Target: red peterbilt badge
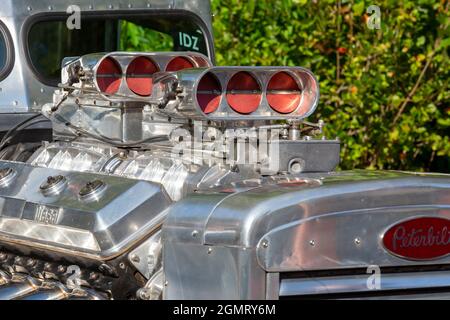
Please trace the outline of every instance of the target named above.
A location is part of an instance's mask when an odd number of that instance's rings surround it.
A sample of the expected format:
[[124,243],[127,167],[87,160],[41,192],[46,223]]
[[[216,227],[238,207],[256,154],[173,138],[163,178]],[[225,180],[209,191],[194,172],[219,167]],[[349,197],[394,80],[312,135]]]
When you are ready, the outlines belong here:
[[389,228],[385,233],[382,241],[385,248],[391,253],[402,258],[413,260],[429,260],[442,257],[450,253],[450,220],[444,218],[434,217],[419,217],[403,221]]

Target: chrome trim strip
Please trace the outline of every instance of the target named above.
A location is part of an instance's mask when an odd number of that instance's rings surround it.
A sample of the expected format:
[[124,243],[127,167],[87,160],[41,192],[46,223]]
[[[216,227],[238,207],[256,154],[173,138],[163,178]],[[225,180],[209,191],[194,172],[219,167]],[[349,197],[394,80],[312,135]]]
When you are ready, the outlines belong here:
[[419,272],[392,274],[381,274],[381,284],[380,289],[369,289],[367,283],[372,274],[353,275],[349,276],[329,277],[286,279],[281,280],[280,287],[280,296],[312,295],[341,293],[370,292],[379,292],[395,290],[402,290],[426,288],[428,289],[450,287],[450,273],[447,271],[433,271],[431,272]]

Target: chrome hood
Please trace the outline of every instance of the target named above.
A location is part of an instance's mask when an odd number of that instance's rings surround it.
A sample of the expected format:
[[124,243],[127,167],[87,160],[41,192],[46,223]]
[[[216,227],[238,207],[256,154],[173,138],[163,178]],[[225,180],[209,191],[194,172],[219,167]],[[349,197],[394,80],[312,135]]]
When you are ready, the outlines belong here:
[[[343,171],[320,174],[305,174],[301,176],[303,180],[236,189],[231,193],[227,190],[192,196],[174,205],[170,210],[163,231],[168,239],[200,244],[207,246],[247,248],[251,250],[255,249],[260,267],[269,272],[360,267],[372,264],[383,265],[403,265],[415,263],[394,256],[383,247],[380,240],[388,227],[398,222],[409,218],[423,215],[450,218],[450,175],[410,173],[387,171]],[[450,262],[450,257],[442,259],[441,263]],[[436,261],[425,261],[420,263],[436,263]],[[194,210],[195,215],[187,215]]]

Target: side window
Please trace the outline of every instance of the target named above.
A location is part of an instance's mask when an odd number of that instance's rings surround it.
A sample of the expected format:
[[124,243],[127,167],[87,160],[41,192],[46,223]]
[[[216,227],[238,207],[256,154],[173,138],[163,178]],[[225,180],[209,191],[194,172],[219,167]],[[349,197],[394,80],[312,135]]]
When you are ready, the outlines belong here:
[[7,77],[12,68],[13,61],[14,57],[13,58],[12,42],[11,38],[7,29],[5,25],[0,21],[0,81]]
[[7,49],[6,40],[2,33],[0,33],[0,73],[5,68],[7,60]]

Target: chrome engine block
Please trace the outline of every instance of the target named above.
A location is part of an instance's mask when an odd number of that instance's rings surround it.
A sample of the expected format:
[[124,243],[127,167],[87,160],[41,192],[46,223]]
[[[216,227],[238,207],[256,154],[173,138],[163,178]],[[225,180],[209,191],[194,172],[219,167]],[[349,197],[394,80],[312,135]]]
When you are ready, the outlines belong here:
[[[53,141],[44,142],[25,162],[0,161],[0,248],[3,258],[0,298],[96,299],[121,298],[161,299],[164,291],[164,270],[162,252],[166,239],[162,236],[161,228],[172,205],[192,195],[214,193],[225,194],[265,185],[274,185],[286,182],[304,184],[305,180],[299,173],[331,171],[339,162],[339,141],[326,139],[322,133],[322,124],[302,122],[303,118],[313,112],[318,100],[318,85],[311,72],[302,68],[215,68],[207,58],[199,54],[161,53],[108,53],[68,59],[63,67],[61,89],[55,91],[53,102],[44,106],[43,113],[53,123]],[[145,68],[150,63],[152,70],[165,70],[175,58],[189,63],[190,69],[149,73]],[[130,65],[136,64],[145,69],[133,72],[129,73]],[[250,105],[258,111],[245,111]],[[277,124],[272,120],[287,120]],[[222,90],[228,84],[232,89]]]

